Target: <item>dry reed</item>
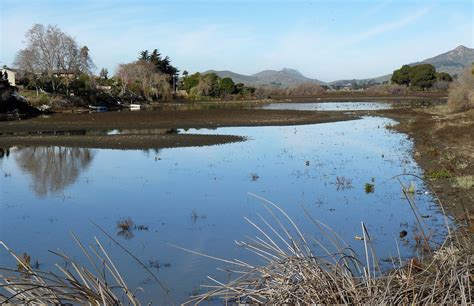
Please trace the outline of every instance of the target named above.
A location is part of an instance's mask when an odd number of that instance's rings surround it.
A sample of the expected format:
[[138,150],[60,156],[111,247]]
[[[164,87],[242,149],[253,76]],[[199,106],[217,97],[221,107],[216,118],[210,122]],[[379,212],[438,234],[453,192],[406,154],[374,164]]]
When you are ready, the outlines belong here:
[[[424,224],[419,219],[419,212],[409,195],[406,186],[401,187],[416,217],[424,246],[428,251],[424,257],[403,262],[399,254],[398,260],[392,260],[393,268],[385,272],[381,270],[372,239],[364,223],[360,224],[365,253],[361,257],[335,232],[325,224],[315,219],[305,210],[310,221],[325,237],[326,243],[303,234],[288,214],[277,205],[263,198],[253,195],[261,201],[268,213],[268,219],[259,214],[260,223],[244,218],[261,235],[246,241],[236,241],[237,245],[246,249],[265,261],[264,265],[256,266],[237,259],[226,260],[176,246],[179,249],[220,261],[231,266],[221,270],[238,276],[226,284],[208,275],[213,284],[204,286],[208,292],[190,297],[189,303],[198,304],[209,299],[220,298],[227,304],[422,304],[473,304],[473,273],[472,262],[474,258],[470,237],[460,227],[453,231],[446,219],[448,237],[436,251],[431,251],[429,237],[423,229]],[[23,269],[0,268],[0,287],[9,295],[0,295],[0,303],[23,304],[31,303],[52,304],[77,303],[100,304],[140,304],[134,291],[130,290],[116,267],[97,238],[88,251],[73,234],[75,240],[90,263],[92,271],[63,254],[54,253],[66,262],[65,266],[56,265],[63,275],[35,270],[0,241]],[[105,235],[135,259],[146,271],[152,275],[166,293],[167,289],[143,263],[98,226]],[[315,248],[320,252],[324,255],[316,255]]]

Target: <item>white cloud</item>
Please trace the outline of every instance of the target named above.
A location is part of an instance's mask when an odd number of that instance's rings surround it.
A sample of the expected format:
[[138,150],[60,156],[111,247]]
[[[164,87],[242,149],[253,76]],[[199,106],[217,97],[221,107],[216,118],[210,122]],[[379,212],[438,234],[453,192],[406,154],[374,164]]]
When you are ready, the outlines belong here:
[[361,42],[376,36],[402,28],[416,21],[431,11],[432,7],[425,7],[420,9],[409,15],[407,15],[400,19],[378,25],[368,30],[359,33],[343,41],[342,45],[349,45]]

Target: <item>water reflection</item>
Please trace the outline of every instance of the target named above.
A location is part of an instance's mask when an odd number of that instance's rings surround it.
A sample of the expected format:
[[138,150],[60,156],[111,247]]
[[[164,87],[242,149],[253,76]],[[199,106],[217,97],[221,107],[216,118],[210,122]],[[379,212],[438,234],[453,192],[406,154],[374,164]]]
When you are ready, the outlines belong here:
[[0,158],[8,157],[10,154],[10,149],[8,148],[0,148]]
[[41,197],[47,196],[50,193],[58,193],[68,186],[74,183],[82,172],[91,164],[94,154],[90,149],[84,148],[54,147],[27,147],[23,148],[19,148],[15,155],[17,163],[22,170],[32,176],[32,188],[37,195]]

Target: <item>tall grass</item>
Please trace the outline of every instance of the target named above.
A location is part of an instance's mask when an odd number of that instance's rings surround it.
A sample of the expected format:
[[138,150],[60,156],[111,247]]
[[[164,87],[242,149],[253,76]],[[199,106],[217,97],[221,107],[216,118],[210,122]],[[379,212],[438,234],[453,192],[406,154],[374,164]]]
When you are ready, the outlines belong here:
[[[404,262],[400,255],[391,262],[392,268],[386,272],[382,270],[372,238],[365,225],[361,221],[361,237],[364,247],[364,254],[358,254],[334,231],[324,223],[315,219],[305,210],[307,217],[324,238],[319,240],[302,232],[290,216],[276,204],[255,195],[262,203],[267,212],[266,216],[258,215],[258,221],[243,218],[260,234],[244,241],[236,241],[237,245],[251,252],[255,257],[263,260],[265,264],[257,266],[238,259],[230,260],[215,257],[178,246],[174,247],[227,264],[222,270],[234,276],[232,280],[224,282],[208,276],[212,284],[203,286],[208,292],[190,297],[188,303],[198,304],[209,299],[221,298],[226,304],[429,304],[474,304],[473,293],[474,273],[472,265],[474,258],[471,236],[461,228],[451,229],[446,216],[447,236],[444,242],[434,250],[418,210],[406,187],[402,185],[402,190],[418,222],[424,255]],[[56,253],[67,265],[56,265],[62,274],[37,271],[25,262],[2,242],[0,243],[17,261],[21,269],[0,268],[0,288],[7,294],[0,293],[0,303],[22,303],[61,304],[66,303],[87,304],[141,304],[134,291],[130,289],[100,242],[95,237],[95,245],[87,250],[77,238],[73,236],[92,268],[87,268],[63,254]],[[140,260],[122,246],[102,229],[98,227],[105,235],[130,255],[152,275],[166,293],[167,289]]]
[[[142,288],[130,289],[127,285],[125,279],[121,274],[104,247],[98,239],[94,238],[95,244],[86,248],[74,234],[71,235],[84,255],[85,262],[80,263],[64,254],[50,251],[59,257],[64,265],[54,264],[60,273],[38,271],[9,248],[4,242],[0,241],[0,245],[4,247],[15,259],[18,265],[17,269],[0,267],[0,304],[78,304],[101,305],[141,305],[136,293]],[[165,299],[169,300],[169,291],[166,287],[146,265],[120,244],[100,227],[96,225],[109,239],[120,247],[141,265],[145,271],[151,275],[165,294]],[[89,269],[85,264],[88,263]]]
[[62,266],[56,263],[57,269],[62,273],[44,272],[36,270],[27,263],[0,241],[1,245],[17,260],[18,265],[21,269],[0,268],[0,285],[10,296],[0,295],[0,303],[19,304],[41,304],[88,303],[97,305],[104,304],[120,304],[123,300],[128,304],[139,305],[134,292],[128,288],[122,276],[100,242],[95,239],[97,245],[88,251],[77,238],[73,236],[77,243],[91,264],[91,270],[82,265],[64,254],[54,253],[66,263]]
[[[259,223],[246,218],[247,222],[261,235],[244,241],[236,241],[237,245],[243,247],[265,262],[262,266],[257,266],[238,260],[226,260],[189,250],[189,252],[216,259],[230,265],[223,270],[238,276],[231,281],[222,282],[208,275],[213,284],[202,286],[209,292],[191,297],[188,303],[200,303],[209,299],[222,298],[226,303],[237,304],[391,304],[473,304],[473,273],[472,262],[474,258],[470,237],[460,227],[453,231],[447,222],[448,237],[437,250],[432,252],[426,229],[420,228],[424,242],[420,245],[427,251],[422,257],[403,262],[400,256],[396,260],[392,260],[392,268],[388,271],[382,271],[371,238],[364,223],[360,224],[365,253],[361,257],[335,232],[323,223],[315,219],[306,211],[306,215],[318,230],[326,237],[329,244],[324,244],[308,235],[304,235],[292,219],[278,205],[257,196],[268,211],[268,218],[259,215]],[[419,218],[415,204],[409,200],[415,215]],[[405,196],[410,200],[410,195],[403,189]],[[316,255],[315,248],[320,253],[324,255]],[[423,226],[422,222],[418,222],[419,227]]]

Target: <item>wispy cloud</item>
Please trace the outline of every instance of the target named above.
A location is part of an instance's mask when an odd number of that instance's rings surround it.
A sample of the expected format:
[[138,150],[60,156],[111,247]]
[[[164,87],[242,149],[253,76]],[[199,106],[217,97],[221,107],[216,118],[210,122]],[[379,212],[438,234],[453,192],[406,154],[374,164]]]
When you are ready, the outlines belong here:
[[366,10],[360,17],[362,18],[366,18],[374,15],[382,11],[387,7],[394,1],[392,0],[387,0],[377,3],[375,3]]
[[381,24],[377,25],[370,29],[359,33],[349,38],[342,43],[346,45],[356,44],[382,34],[406,27],[424,16],[432,10],[432,6],[424,7],[416,11],[397,20],[388,22]]

